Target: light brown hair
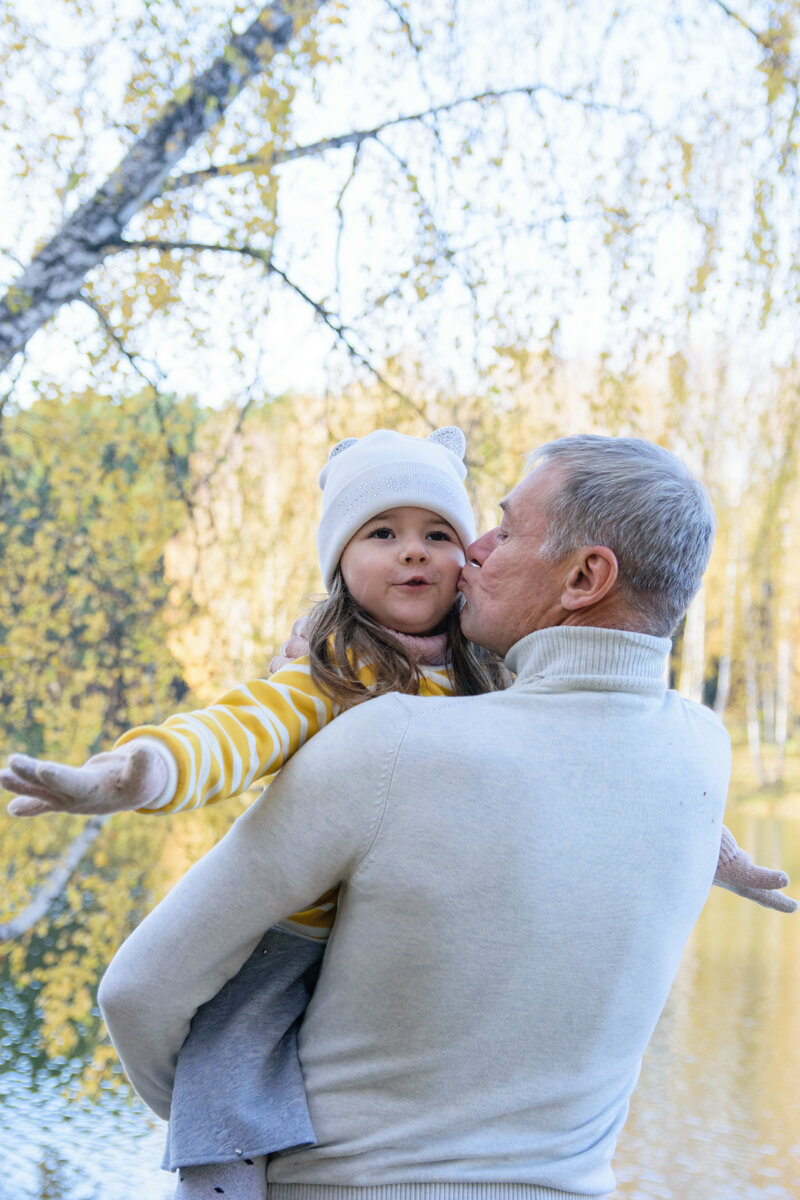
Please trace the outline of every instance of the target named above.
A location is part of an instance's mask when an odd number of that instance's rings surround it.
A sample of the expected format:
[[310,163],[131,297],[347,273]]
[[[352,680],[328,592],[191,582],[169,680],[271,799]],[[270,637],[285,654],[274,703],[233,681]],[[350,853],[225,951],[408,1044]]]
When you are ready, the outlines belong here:
[[[337,568],[329,596],[317,604],[310,614],[308,634],[311,676],[317,687],[337,704],[348,707],[391,692],[418,694],[421,682],[420,668],[411,659],[402,645],[388,630],[378,623],[354,600],[344,581],[341,570]],[[447,658],[455,696],[478,695],[507,687],[512,678],[497,656],[467,640],[461,632],[457,603],[446,618]],[[377,678],[373,684],[367,686],[358,677],[358,667],[367,663],[374,667]]]

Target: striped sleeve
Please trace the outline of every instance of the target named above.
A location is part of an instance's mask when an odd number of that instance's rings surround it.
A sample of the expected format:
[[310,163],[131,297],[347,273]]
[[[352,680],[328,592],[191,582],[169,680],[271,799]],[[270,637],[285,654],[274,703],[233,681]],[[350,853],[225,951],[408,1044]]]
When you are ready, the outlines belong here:
[[338,714],[339,708],[318,690],[312,680],[307,656],[287,665],[268,679],[259,679],[237,686],[208,708],[170,717],[160,726],[141,726],[126,732],[115,744],[115,748],[142,736],[159,740],[171,753],[179,771],[174,797],[156,812],[166,813],[197,808],[240,793],[262,776],[276,772],[299,748]]

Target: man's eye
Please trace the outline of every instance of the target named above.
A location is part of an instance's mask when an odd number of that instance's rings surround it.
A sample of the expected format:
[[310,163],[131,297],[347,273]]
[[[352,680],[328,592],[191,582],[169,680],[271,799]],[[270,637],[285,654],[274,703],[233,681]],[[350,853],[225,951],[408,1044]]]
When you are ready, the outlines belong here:
[[509,534],[504,530],[498,528],[496,532],[496,539],[498,542],[502,542],[506,540]]

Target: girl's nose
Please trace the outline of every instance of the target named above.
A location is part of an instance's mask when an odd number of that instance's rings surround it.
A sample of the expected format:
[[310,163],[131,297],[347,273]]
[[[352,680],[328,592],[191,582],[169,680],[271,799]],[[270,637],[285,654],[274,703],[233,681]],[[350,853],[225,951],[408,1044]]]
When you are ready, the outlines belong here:
[[409,539],[401,545],[400,553],[403,561],[422,560],[426,560],[429,556],[426,544],[422,539]]

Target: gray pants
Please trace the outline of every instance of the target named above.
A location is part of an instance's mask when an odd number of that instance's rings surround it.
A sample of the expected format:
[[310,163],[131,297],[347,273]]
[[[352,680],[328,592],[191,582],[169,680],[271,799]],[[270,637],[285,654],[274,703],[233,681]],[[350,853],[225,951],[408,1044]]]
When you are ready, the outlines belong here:
[[297,1030],[317,978],[325,944],[275,929],[269,930],[241,969],[213,999],[199,1009],[178,1058],[166,1148],[162,1166],[169,1171],[184,1166],[237,1161],[316,1142],[309,1115],[297,1051]]

